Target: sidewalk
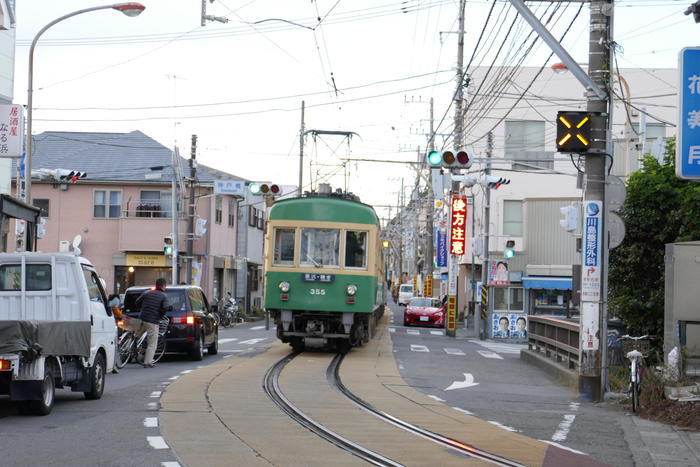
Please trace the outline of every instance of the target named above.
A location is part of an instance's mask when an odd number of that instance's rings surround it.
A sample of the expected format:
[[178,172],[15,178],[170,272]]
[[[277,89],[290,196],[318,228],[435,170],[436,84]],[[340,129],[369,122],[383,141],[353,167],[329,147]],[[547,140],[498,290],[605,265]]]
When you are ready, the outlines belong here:
[[[700,466],[700,432],[688,432],[673,426],[648,420],[629,414],[621,414],[618,419],[620,425],[624,432],[624,437],[632,453],[636,467],[695,467]],[[473,335],[473,330],[462,327],[458,327],[456,331],[457,337],[479,339]],[[496,342],[493,338],[486,341]],[[603,404],[597,406],[604,408]]]

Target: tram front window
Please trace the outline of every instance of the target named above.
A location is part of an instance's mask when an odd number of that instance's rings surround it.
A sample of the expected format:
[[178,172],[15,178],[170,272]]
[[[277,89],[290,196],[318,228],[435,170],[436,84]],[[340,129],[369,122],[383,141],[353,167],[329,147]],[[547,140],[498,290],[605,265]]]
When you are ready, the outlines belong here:
[[367,266],[366,261],[366,248],[367,232],[363,231],[346,231],[345,256],[345,268],[353,268],[366,269]]
[[290,266],[294,263],[295,229],[275,229],[274,248],[274,259],[273,261],[275,265]]
[[301,266],[324,267],[337,267],[339,254],[339,229],[327,229],[303,228],[301,231],[301,256],[300,260]]

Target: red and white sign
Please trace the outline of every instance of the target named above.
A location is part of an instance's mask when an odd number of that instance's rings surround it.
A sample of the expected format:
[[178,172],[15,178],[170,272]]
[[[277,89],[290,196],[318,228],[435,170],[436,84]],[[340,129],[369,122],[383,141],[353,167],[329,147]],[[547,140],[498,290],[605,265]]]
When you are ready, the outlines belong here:
[[465,253],[466,239],[466,222],[467,206],[466,197],[454,196],[451,202],[450,247],[450,253],[453,255],[462,255]]
[[5,157],[21,157],[23,145],[23,110],[21,105],[8,104],[10,105],[0,105],[0,158]]

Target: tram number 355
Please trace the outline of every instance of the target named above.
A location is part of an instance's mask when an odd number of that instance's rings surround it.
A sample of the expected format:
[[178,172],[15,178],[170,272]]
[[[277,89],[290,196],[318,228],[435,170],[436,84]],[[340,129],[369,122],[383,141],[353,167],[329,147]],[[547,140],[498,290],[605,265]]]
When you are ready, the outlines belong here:
[[326,290],[324,289],[315,289],[313,288],[309,291],[311,295],[324,295],[326,294]]

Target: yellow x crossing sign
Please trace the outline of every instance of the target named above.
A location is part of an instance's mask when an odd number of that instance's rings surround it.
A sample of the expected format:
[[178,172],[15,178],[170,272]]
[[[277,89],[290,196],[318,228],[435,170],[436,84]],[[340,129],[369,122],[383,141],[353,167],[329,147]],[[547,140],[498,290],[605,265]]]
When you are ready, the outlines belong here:
[[557,135],[556,143],[558,152],[578,153],[588,151],[591,139],[590,135],[591,131],[590,124],[590,114],[586,112],[561,111],[558,112],[556,125]]

